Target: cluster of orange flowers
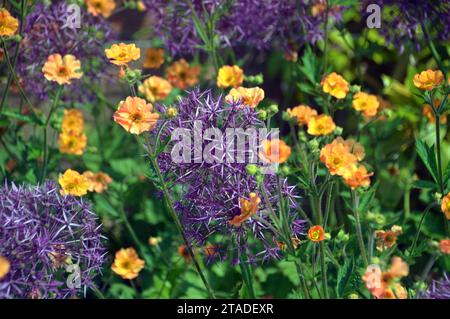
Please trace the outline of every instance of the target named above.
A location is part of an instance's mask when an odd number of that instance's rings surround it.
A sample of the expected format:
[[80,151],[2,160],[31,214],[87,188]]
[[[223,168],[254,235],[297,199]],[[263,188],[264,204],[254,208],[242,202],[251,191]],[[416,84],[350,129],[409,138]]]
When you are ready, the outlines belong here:
[[306,105],[299,105],[291,109],[287,109],[287,112],[290,117],[296,119],[299,126],[307,125],[307,133],[314,136],[321,136],[328,135],[334,132],[336,126],[331,116],[324,114],[318,115],[316,110]]
[[61,130],[58,141],[59,147],[60,152],[65,154],[82,155],[84,151],[87,144],[87,137],[84,131],[84,119],[83,115],[81,111],[76,109],[65,109],[64,112],[64,116],[62,121]]
[[331,175],[338,175],[342,177],[347,185],[354,189],[361,186],[366,187],[370,185],[370,177],[374,173],[368,173],[366,167],[358,162],[363,160],[365,156],[364,149],[362,145],[352,139],[345,140],[340,137],[336,137],[331,143],[324,146],[321,150],[320,155],[320,159],[327,167]]
[[368,266],[365,273],[362,278],[367,288],[376,299],[407,299],[408,295],[406,290],[399,281],[402,277],[406,277],[409,272],[409,266],[399,257],[392,257],[391,264],[388,270],[383,272],[379,265],[372,265]]
[[108,188],[108,185],[113,181],[108,174],[102,172],[94,173],[91,171],[86,171],[82,174],[78,173],[78,172],[71,169],[67,169],[59,178],[59,183],[61,187],[60,193],[64,195],[81,196],[86,195],[88,191],[92,192],[101,193]]

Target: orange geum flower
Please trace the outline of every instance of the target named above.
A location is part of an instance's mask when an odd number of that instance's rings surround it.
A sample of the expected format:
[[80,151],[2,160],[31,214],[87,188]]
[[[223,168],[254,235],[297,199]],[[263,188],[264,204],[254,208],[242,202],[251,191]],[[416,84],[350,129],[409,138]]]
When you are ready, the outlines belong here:
[[80,110],[76,109],[65,109],[63,119],[61,124],[62,130],[65,133],[82,133],[84,128],[84,119],[83,114]]
[[15,34],[17,30],[19,25],[19,21],[11,15],[9,11],[1,7],[0,12],[0,36],[11,36]]
[[414,85],[418,88],[420,89],[427,90],[431,90],[442,83],[444,80],[444,76],[441,70],[434,71],[429,69],[425,71],[423,71],[419,74],[415,74],[413,80]]
[[278,139],[266,140],[268,139],[262,141],[262,149],[259,153],[259,157],[266,163],[283,163],[287,161],[291,154],[291,148],[282,140]]
[[83,132],[79,133],[71,132],[63,132],[59,134],[58,142],[59,150],[62,154],[82,155],[86,147],[87,143],[87,136]]
[[116,7],[116,4],[114,0],[85,0],[88,12],[92,14],[94,16],[102,15],[104,18],[108,18]]
[[350,189],[355,189],[359,187],[366,187],[370,186],[370,177],[374,174],[372,173],[368,173],[366,167],[363,165],[358,165],[354,164],[354,165],[347,166],[344,170],[343,173],[342,177],[343,177],[346,184],[352,188]]
[[443,197],[441,204],[441,209],[444,214],[445,214],[446,218],[450,220],[450,193],[449,193]]
[[105,53],[107,58],[109,59],[111,63],[120,66],[127,66],[131,62],[140,59],[140,48],[137,48],[135,44],[129,44],[121,43],[119,44],[113,44],[110,49],[105,49]]
[[82,174],[88,179],[89,183],[89,186],[88,190],[92,192],[101,193],[108,188],[108,186],[112,181],[112,180],[108,174],[102,172],[94,173],[91,171],[87,171]]
[[327,93],[334,97],[338,99],[342,99],[346,97],[346,96],[349,91],[349,83],[340,75],[334,72],[332,72],[332,73],[326,76],[321,82],[321,84],[323,92]]
[[259,103],[264,99],[264,92],[261,88],[257,87],[251,88],[237,87],[239,88],[234,88],[230,90],[229,94],[226,96],[225,100],[230,104],[237,101],[241,101],[243,106],[252,108],[256,108]]
[[240,208],[241,212],[240,215],[234,216],[232,220],[228,222],[230,223],[229,224],[235,227],[239,227],[245,221],[252,217],[258,210],[261,200],[257,194],[253,192],[249,194],[249,199],[241,198],[240,201]]
[[111,267],[112,271],[124,279],[130,279],[128,280],[134,279],[138,277],[140,271],[144,268],[145,264],[144,260],[140,259],[135,249],[131,247],[130,248],[122,249],[116,252],[114,261]]
[[148,48],[146,52],[146,54],[143,66],[145,68],[156,69],[160,67],[164,62],[164,49],[158,48]]
[[348,167],[356,164],[358,159],[355,155],[351,153],[349,146],[344,143],[340,139],[336,139],[331,143],[326,145],[321,149],[320,154],[320,159],[325,165],[328,169],[331,175],[338,175],[342,176],[347,171]]
[[184,262],[190,263],[192,260],[191,256],[185,244],[178,246],[178,254],[186,261]]
[[319,242],[325,240],[325,233],[323,227],[320,225],[314,225],[316,226],[312,226],[308,231],[308,238],[313,242]]
[[448,255],[450,254],[450,239],[442,239],[439,243],[439,249],[443,254]]
[[244,73],[242,69],[238,66],[236,65],[231,66],[229,65],[225,65],[220,68],[218,72],[217,79],[217,86],[220,88],[224,89],[229,87],[233,87],[235,88],[239,87],[243,83],[244,77]]
[[152,112],[153,108],[152,104],[148,103],[143,99],[138,97],[127,97],[125,101],[120,102],[117,110],[113,116],[115,122],[119,124],[128,132],[135,134],[140,134],[146,131],[151,131],[156,125],[157,121],[159,118],[159,114]]
[[200,68],[196,66],[191,67],[185,59],[181,59],[174,62],[168,67],[167,66],[166,74],[168,81],[174,86],[183,90],[189,87],[196,85],[198,82],[198,77],[200,73]]
[[152,102],[163,100],[169,95],[172,90],[172,85],[166,80],[160,77],[156,76],[151,76],[144,81],[142,85],[138,87],[139,92],[145,95],[146,99]]
[[9,273],[11,264],[7,258],[0,255],[0,280],[2,279]]
[[89,187],[89,182],[87,178],[76,171],[68,169],[60,176],[58,181],[62,189],[60,191],[61,195],[66,195],[81,196],[86,195]]
[[308,123],[307,124],[308,127],[307,132],[308,134],[316,136],[325,135],[331,134],[336,128],[336,126],[331,116],[324,114],[320,114],[322,115],[311,117]]
[[308,106],[304,105],[298,105],[291,109],[289,108],[288,107],[287,112],[291,118],[295,117],[297,121],[299,126],[306,125],[308,124],[311,118],[317,116],[317,111],[314,109]]
[[80,61],[75,58],[75,56],[68,54],[63,57],[59,54],[53,54],[49,56],[42,69],[43,74],[47,80],[56,82],[61,85],[66,84],[71,84],[71,79],[80,79],[83,74],[81,71],[81,65]]
[[363,160],[365,156],[365,151],[363,146],[359,143],[353,139],[351,138],[345,140],[341,137],[340,136],[335,139],[336,143],[340,143],[345,145],[347,147],[349,152],[353,154],[357,159],[359,161]]
[[377,241],[377,245],[376,246],[377,250],[382,251],[386,250],[386,249],[390,248],[396,243],[398,235],[402,234],[402,228],[401,226],[393,225],[389,231],[379,230],[375,231],[375,237]]
[[379,101],[378,97],[375,95],[368,94],[364,92],[359,92],[354,95],[352,103],[353,108],[358,111],[363,113],[364,116],[368,117],[372,117],[376,115],[380,104]]

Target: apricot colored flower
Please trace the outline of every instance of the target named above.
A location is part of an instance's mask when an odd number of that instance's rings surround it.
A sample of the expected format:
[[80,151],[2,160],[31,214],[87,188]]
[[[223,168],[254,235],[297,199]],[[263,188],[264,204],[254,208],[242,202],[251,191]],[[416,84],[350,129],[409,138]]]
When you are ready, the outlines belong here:
[[87,136],[83,132],[79,133],[69,132],[63,132],[59,134],[58,142],[59,150],[62,154],[82,155],[86,147],[87,143]]
[[386,250],[386,249],[390,248],[396,243],[398,235],[402,234],[402,228],[401,226],[393,225],[389,231],[379,230],[375,231],[375,237],[377,241],[377,245],[376,246],[377,250],[382,251]]
[[324,114],[320,114],[322,115],[311,117],[307,125],[308,126],[307,133],[315,136],[326,135],[330,134],[335,130],[336,126],[331,116]]
[[295,117],[297,121],[299,126],[306,125],[308,124],[311,118],[317,116],[317,111],[314,109],[308,106],[304,105],[298,105],[291,109],[289,108],[288,107],[287,112],[291,118]]
[[445,214],[446,218],[450,220],[450,193],[447,194],[447,195],[443,197],[441,204],[441,209],[444,214]]
[[105,49],[106,56],[110,61],[112,63],[119,66],[127,66],[131,62],[140,59],[140,48],[137,48],[135,44],[129,44],[121,43],[119,44],[113,44],[110,49]]
[[108,188],[108,186],[112,181],[112,180],[108,174],[102,172],[94,173],[91,171],[87,171],[82,174],[88,179],[89,183],[89,187],[88,190],[91,192],[101,193]]
[[252,217],[258,210],[259,205],[261,201],[260,197],[255,193],[253,192],[249,194],[249,199],[240,198],[240,208],[241,212],[240,215],[234,216],[232,220],[228,222],[230,223],[229,224],[235,227],[239,227],[245,221]]
[[0,36],[10,36],[14,35],[17,31],[19,25],[19,21],[11,15],[9,11],[1,7],[0,12]]
[[92,14],[94,16],[102,15],[104,18],[108,18],[116,7],[116,4],[114,0],[85,0],[88,12]]
[[0,256],[0,280],[1,280],[9,273],[10,267],[11,266],[9,260],[6,258],[2,256]]
[[130,247],[130,248],[123,249],[123,248],[116,252],[114,261],[111,267],[112,271],[124,279],[130,279],[128,280],[134,279],[138,277],[140,271],[144,268],[145,262],[139,258],[138,254],[134,248]]
[[241,101],[244,106],[252,108],[256,108],[259,103],[264,99],[264,92],[261,88],[257,87],[251,88],[237,87],[239,88],[234,88],[230,90],[229,94],[225,98],[228,103],[231,104],[236,101]]
[[354,95],[352,103],[353,108],[358,111],[363,113],[364,116],[371,117],[375,116],[380,105],[378,97],[375,95],[368,94],[364,92],[359,92]]
[[219,253],[219,247],[217,245],[211,244],[207,244],[203,249],[204,252],[207,257],[214,257],[218,255]]
[[140,134],[146,131],[151,131],[156,125],[157,121],[160,115],[152,112],[153,108],[152,104],[148,103],[143,99],[138,97],[127,97],[125,101],[120,102],[117,110],[113,116],[115,122],[119,124],[128,132],[135,134]]
[[431,90],[442,83],[444,80],[444,76],[441,70],[434,71],[429,69],[425,71],[423,71],[419,74],[415,74],[413,80],[414,85],[418,88],[420,89],[427,90]]
[[366,167],[363,165],[358,165],[354,164],[354,165],[347,166],[343,171],[343,173],[342,177],[343,177],[346,184],[352,188],[350,189],[355,189],[359,187],[366,187],[370,186],[370,177],[374,174],[372,173],[368,173]]
[[145,68],[156,69],[160,67],[164,62],[164,49],[158,48],[149,48],[146,50],[146,54],[143,66]]
[[359,143],[353,139],[351,138],[345,140],[341,137],[340,136],[335,139],[336,143],[341,143],[345,145],[348,148],[349,152],[353,154],[357,159],[359,161],[363,160],[365,156],[365,151],[363,146]]
[[166,74],[168,81],[174,86],[183,90],[189,87],[196,85],[198,82],[198,77],[200,73],[200,68],[196,66],[194,67],[189,66],[188,62],[183,59],[173,62],[168,68],[167,66]]
[[449,255],[450,253],[450,239],[442,239],[439,243],[439,248],[442,253],[446,255]]
[[63,132],[68,133],[82,133],[84,129],[84,119],[83,114],[80,110],[76,109],[65,109],[63,119],[61,124],[62,130]]
[[319,242],[325,240],[325,233],[323,227],[320,225],[314,225],[316,226],[312,226],[308,231],[308,238],[313,242]]
[[[428,122],[434,124],[436,119],[435,120],[435,116],[431,106],[429,104],[425,104],[424,103],[422,112],[428,120]],[[442,114],[440,118],[440,123],[442,124],[446,124],[447,122],[447,116],[446,114]],[[438,108],[442,100],[436,99],[433,101],[435,109],[436,108]]]
[[326,145],[321,149],[320,156],[320,160],[325,164],[329,171],[331,175],[338,175],[343,176],[349,166],[355,165],[357,162],[357,157],[353,154],[352,154],[348,145],[344,143],[342,139],[337,138],[331,143]]
[[282,163],[286,162],[291,154],[291,148],[282,140],[278,139],[266,140],[268,139],[262,141],[262,149],[259,153],[259,157],[266,163]]
[[71,79],[80,79],[83,74],[81,71],[81,65],[80,61],[75,58],[75,56],[68,54],[63,57],[59,54],[53,54],[49,56],[42,69],[43,74],[47,80],[56,82],[61,85],[66,84],[71,84]]
[[156,76],[151,76],[144,81],[142,85],[138,87],[139,92],[145,95],[146,99],[152,102],[163,100],[169,95],[172,90],[172,85],[166,80],[160,77]]
[[334,72],[332,72],[332,73],[326,76],[321,82],[321,84],[323,92],[327,93],[334,97],[338,99],[342,99],[346,97],[346,96],[349,91],[349,83],[340,75]]
[[236,65],[231,66],[229,65],[225,65],[220,68],[218,72],[217,81],[217,86],[220,88],[224,89],[229,87],[233,87],[235,88],[239,87],[243,83],[244,77],[244,73],[242,69],[238,66]]
[[409,271],[409,267],[407,263],[403,261],[400,257],[393,257],[391,260],[391,264],[389,269],[388,272],[390,276],[395,277],[404,277],[408,275]]
[[58,181],[62,189],[60,191],[61,195],[66,195],[81,196],[86,195],[89,188],[89,182],[87,178],[76,171],[69,169],[60,176]]

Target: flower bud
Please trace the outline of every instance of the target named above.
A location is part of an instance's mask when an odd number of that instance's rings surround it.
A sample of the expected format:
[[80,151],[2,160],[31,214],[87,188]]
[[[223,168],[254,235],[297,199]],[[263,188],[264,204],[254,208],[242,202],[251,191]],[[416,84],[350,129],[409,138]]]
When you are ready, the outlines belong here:
[[260,110],[258,113],[258,119],[262,120],[263,121],[267,119],[267,111],[263,110]]
[[246,170],[247,174],[254,176],[255,175],[259,173],[260,171],[258,166],[254,164],[249,164],[246,166]]
[[169,107],[169,109],[168,107],[165,114],[167,118],[173,118],[177,116],[178,114],[178,113],[177,109],[173,107]]

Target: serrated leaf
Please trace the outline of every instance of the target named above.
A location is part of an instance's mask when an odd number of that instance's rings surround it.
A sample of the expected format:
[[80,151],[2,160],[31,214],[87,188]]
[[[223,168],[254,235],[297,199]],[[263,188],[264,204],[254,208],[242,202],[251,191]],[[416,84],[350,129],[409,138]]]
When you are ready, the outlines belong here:
[[377,182],[362,195],[359,205],[358,210],[361,214],[362,213],[366,212],[374,197],[379,184],[378,180]]
[[430,147],[425,143],[422,141],[417,139],[416,142],[416,150],[418,154],[428,171],[435,181],[437,183],[438,180],[437,175],[437,167],[434,149],[434,146]]
[[350,281],[351,277],[354,272],[355,268],[354,259],[352,258],[353,259],[348,259],[345,261],[343,266],[338,269],[337,278],[336,293],[338,297],[341,297],[344,293]]
[[412,188],[423,189],[428,189],[432,190],[436,188],[436,184],[435,183],[431,181],[421,180],[417,180],[412,183]]

